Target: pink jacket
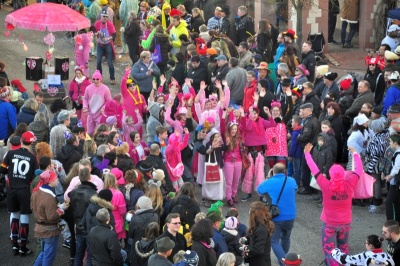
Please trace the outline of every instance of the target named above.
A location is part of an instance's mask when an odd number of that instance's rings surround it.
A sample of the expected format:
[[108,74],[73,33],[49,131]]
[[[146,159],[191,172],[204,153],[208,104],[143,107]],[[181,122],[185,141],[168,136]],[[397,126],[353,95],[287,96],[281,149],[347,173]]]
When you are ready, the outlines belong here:
[[255,146],[266,145],[267,143],[267,137],[266,139],[265,129],[270,127],[274,127],[276,124],[273,118],[271,117],[270,116],[269,120],[264,120],[263,118],[259,117],[257,122],[253,121],[247,117],[243,117],[240,122],[243,129],[244,135],[244,140],[245,146]]
[[[80,176],[73,177],[67,189],[64,194],[64,199],[65,201],[69,201],[69,197],[68,194],[74,189],[81,184],[79,177]],[[104,183],[103,182],[99,177],[95,175],[91,175],[90,179],[89,181],[96,185],[97,189],[97,192],[101,191],[104,187]]]
[[[321,189],[323,196],[323,207],[320,219],[325,223],[331,225],[335,225],[348,224],[352,222],[352,197],[359,178],[363,172],[363,166],[359,153],[354,153],[355,171],[344,171],[344,191],[332,191],[332,182],[325,177],[324,175],[320,174],[317,177],[317,182]],[[311,171],[314,176],[320,172],[317,166],[313,160],[311,155],[308,151],[305,155],[307,163]],[[331,167],[339,167],[334,165]]]
[[126,237],[126,230],[124,230],[124,216],[126,213],[126,202],[124,196],[120,191],[113,188],[109,188],[111,191],[113,195],[112,200],[111,202],[114,208],[112,212],[115,222],[115,230],[118,236],[118,239],[122,239]]
[[[147,111],[147,107],[146,100],[142,94],[139,98],[138,90],[131,94],[133,95],[133,96],[136,100],[137,104],[136,105],[134,100],[128,91],[126,84],[126,81],[130,73],[129,69],[125,71],[124,75],[121,80],[120,86],[120,90],[124,101],[124,106],[127,113],[126,114],[133,117],[135,123],[139,122],[138,121],[135,111],[135,109],[139,109],[141,115]],[[140,102],[141,99],[141,104]]]
[[123,141],[128,143],[130,145],[132,144],[132,140],[130,138],[130,133],[133,131],[138,131],[143,128],[142,127],[143,120],[141,116],[135,114],[135,115],[137,118],[137,123],[131,124],[131,125],[126,123],[126,116],[127,115],[123,114],[122,121],[123,139]]
[[181,136],[177,136],[174,132],[169,138],[167,149],[166,149],[165,153],[167,164],[167,169],[169,174],[172,181],[176,181],[180,177],[177,177],[172,173],[171,168],[175,168],[179,163],[182,163],[181,152],[188,144],[190,134],[185,134],[183,141],[181,141]]
[[123,106],[118,103],[118,102],[114,100],[109,100],[104,106],[104,112],[100,121],[100,122],[105,124],[106,123],[106,119],[111,116],[115,116],[117,120],[117,128],[122,128]]
[[[137,165],[138,162],[142,160],[140,159],[135,147],[131,141],[131,144],[129,144],[129,155],[132,159],[133,160],[135,165]],[[149,151],[145,149],[148,148],[148,147],[145,142],[143,142],[141,141],[140,143],[144,150],[145,156],[149,155]]]
[[[72,101],[76,102],[77,101],[79,96],[83,98],[87,87],[92,84],[89,78],[87,78],[80,84],[80,88],[75,80],[75,76],[73,80],[72,79],[69,85],[69,95],[72,100]],[[79,99],[78,103],[82,104],[84,102],[80,99]]]
[[101,114],[101,109],[105,107],[103,106],[107,103],[105,102],[112,100],[110,90],[106,85],[102,84],[98,87],[97,88],[94,84],[90,84],[86,89],[84,96],[83,104],[83,108],[87,108],[88,110],[88,115],[92,115],[97,116]]
[[287,132],[286,127],[284,123],[279,123],[274,127],[270,127],[265,130],[266,134],[267,141],[267,145],[266,156],[283,156],[287,157],[288,155],[287,142]]
[[[75,43],[74,54],[75,52],[75,58],[80,58],[84,63],[89,62],[89,55],[91,48],[90,44],[92,43],[92,37],[89,36],[88,33],[84,33],[86,34],[79,34],[82,38],[81,44]],[[79,48],[81,45],[83,49],[79,49]]]

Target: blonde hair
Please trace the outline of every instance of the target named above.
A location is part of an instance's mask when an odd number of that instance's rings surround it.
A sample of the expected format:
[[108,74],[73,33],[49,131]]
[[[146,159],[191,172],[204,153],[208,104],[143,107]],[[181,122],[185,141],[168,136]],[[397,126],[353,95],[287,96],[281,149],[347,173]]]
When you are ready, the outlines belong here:
[[123,143],[121,146],[117,146],[116,149],[116,155],[122,155],[126,154],[129,150],[129,146],[128,143],[124,142]]
[[64,189],[66,190],[68,187],[70,183],[73,178],[79,175],[79,163],[74,163],[76,164],[73,164],[66,176],[64,180]]
[[96,144],[94,140],[92,139],[88,140],[85,140],[83,148],[83,158],[88,158],[89,152],[93,154],[94,155],[96,154],[96,150],[94,145]]
[[195,224],[196,223],[201,220],[206,218],[206,214],[204,212],[200,212],[196,214],[194,220]]
[[152,202],[153,209],[156,210],[160,210],[160,214],[163,210],[163,197],[160,189],[155,183],[149,185],[148,189],[145,194],[148,198],[149,197]]
[[42,112],[37,112],[34,117],[34,121],[40,121],[46,124],[47,122],[45,114]]
[[34,111],[37,112],[38,108],[38,104],[36,100],[34,99],[29,99],[25,102],[25,106],[26,108]]
[[118,189],[118,188],[115,175],[114,175],[111,173],[106,173],[108,174],[104,174],[104,188],[111,188],[119,190]]
[[142,53],[141,51],[140,58],[141,60],[142,58],[142,60],[148,57],[150,57],[150,52],[148,51],[143,51]]
[[192,10],[192,14],[195,13],[201,16],[201,17],[204,21],[204,14],[202,10],[196,7],[197,8],[193,8]]

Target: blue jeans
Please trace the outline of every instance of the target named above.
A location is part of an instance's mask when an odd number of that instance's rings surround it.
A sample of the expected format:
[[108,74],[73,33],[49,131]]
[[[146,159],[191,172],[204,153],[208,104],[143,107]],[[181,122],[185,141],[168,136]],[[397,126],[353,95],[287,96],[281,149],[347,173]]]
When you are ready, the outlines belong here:
[[295,180],[299,188],[300,185],[301,171],[301,166],[302,158],[296,158],[294,156],[292,161],[293,167],[293,174],[292,176]]
[[87,251],[87,260],[86,264],[87,266],[91,266],[92,264],[92,256],[89,247],[89,242],[87,236],[76,235],[76,252],[74,262],[74,266],[82,266],[83,264],[83,260],[85,255],[86,249]]
[[42,238],[41,241],[41,250],[34,264],[34,266],[45,266],[49,265],[49,266],[53,265],[53,262],[55,258],[56,257],[58,244],[59,236],[55,236],[55,237],[46,238]]
[[294,220],[288,220],[286,221],[274,221],[275,226],[275,230],[273,235],[272,236],[271,241],[272,249],[274,253],[277,258],[279,265],[283,266],[284,264],[282,262],[282,258],[286,258],[285,257],[288,252],[290,248],[290,240],[291,232],[294,226]]
[[113,52],[112,45],[110,44],[102,45],[102,46],[98,44],[97,47],[97,70],[99,70],[102,74],[102,58],[105,54],[106,57],[109,69],[110,78],[111,80],[115,80],[115,72],[113,62]]
[[[342,21],[341,36],[341,43],[344,44],[351,44],[351,41],[356,31],[357,25],[357,23],[349,23],[346,21]],[[350,29],[349,33],[346,39],[346,31],[348,23],[350,25]]]

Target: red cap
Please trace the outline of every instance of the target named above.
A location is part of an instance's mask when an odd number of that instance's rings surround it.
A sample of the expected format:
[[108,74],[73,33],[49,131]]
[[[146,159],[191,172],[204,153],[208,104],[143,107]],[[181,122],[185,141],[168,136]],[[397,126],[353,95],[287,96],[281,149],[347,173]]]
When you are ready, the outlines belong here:
[[180,16],[180,13],[177,9],[173,8],[170,13],[169,16],[170,14],[170,17],[176,16],[174,15]]
[[35,136],[33,132],[29,131],[28,131],[24,133],[23,133],[21,137],[23,142],[27,143],[31,143],[35,141],[36,141],[37,138]]
[[346,90],[350,88],[351,84],[351,79],[345,79],[341,81],[340,84],[342,90]]

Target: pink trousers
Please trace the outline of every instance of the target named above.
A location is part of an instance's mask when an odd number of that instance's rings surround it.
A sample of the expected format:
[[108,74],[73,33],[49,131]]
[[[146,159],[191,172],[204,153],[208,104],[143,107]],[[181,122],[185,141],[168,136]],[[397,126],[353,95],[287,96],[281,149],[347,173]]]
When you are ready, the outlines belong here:
[[100,123],[101,117],[101,113],[99,112],[100,113],[99,116],[96,112],[96,114],[90,114],[90,112],[87,116],[87,133],[91,136],[93,136],[94,133],[96,128],[101,122]]
[[264,157],[259,151],[258,154],[255,160],[255,163],[250,153],[249,152],[248,157],[251,163],[250,167],[246,170],[246,172],[242,185],[242,191],[247,194],[251,194],[252,193],[252,189],[254,186],[254,190],[257,191],[257,188],[260,183],[265,180],[264,165]]
[[225,177],[226,195],[226,199],[229,200],[236,196],[237,194],[238,186],[241,175],[242,169],[242,161],[238,161],[234,162],[224,161],[224,167],[223,169]]

